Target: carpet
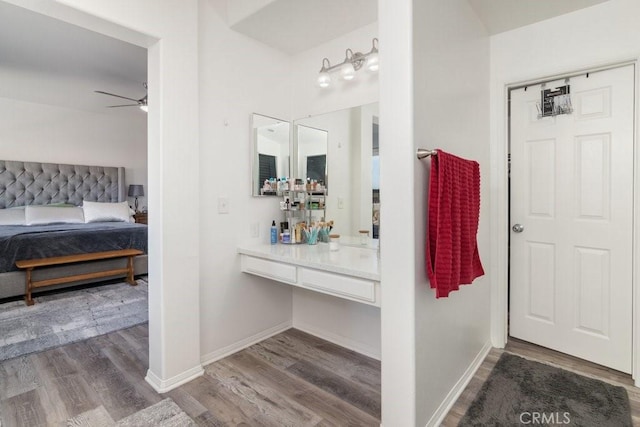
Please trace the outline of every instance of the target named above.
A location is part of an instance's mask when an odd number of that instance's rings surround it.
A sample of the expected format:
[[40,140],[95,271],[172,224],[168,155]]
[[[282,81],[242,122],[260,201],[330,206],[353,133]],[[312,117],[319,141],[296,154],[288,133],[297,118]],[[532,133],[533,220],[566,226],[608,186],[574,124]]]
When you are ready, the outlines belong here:
[[490,375],[460,422],[458,426],[536,425],[563,425],[600,427],[605,426],[632,426],[628,395],[624,388],[611,385],[599,380],[588,378],[565,370],[529,360],[507,353],[503,353]]
[[145,280],[137,279],[138,286],[131,286],[125,282],[75,290],[35,297],[36,304],[29,307],[22,300],[0,304],[0,361],[44,350],[122,329],[148,321],[148,285]]
[[114,421],[103,406],[85,412],[60,424],[63,426],[119,427],[194,427],[198,425],[170,398],[167,398],[154,405],[137,412],[117,422]]

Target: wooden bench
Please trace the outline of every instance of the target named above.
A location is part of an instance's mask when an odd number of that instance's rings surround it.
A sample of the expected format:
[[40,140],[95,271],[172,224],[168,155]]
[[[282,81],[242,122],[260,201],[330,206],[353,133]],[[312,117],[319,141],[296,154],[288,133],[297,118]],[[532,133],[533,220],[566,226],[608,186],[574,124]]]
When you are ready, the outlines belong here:
[[[142,255],[142,251],[135,249],[123,249],[117,250],[73,255],[38,259],[22,260],[15,261],[18,268],[26,270],[26,282],[25,303],[30,306],[34,304],[31,294],[34,288],[49,286],[76,281],[107,277],[122,274],[126,274],[126,281],[133,286],[137,285],[134,276],[133,259],[135,256]],[[123,258],[128,257],[127,268],[122,268],[67,276],[36,281],[32,281],[32,273],[35,268],[44,267],[92,261],[119,258]]]

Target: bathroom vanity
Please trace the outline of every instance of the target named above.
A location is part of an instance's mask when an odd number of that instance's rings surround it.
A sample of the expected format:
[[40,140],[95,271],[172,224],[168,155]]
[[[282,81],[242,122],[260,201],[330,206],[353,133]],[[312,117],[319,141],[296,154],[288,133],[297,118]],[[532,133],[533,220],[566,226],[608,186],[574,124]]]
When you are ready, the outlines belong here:
[[239,246],[237,250],[241,257],[241,268],[243,272],[267,278],[287,284],[373,306],[380,307],[380,278],[378,251],[369,247],[357,247],[342,245],[338,251],[330,251],[328,244],[319,243],[315,245],[299,244],[292,245],[280,244],[257,243]]
[[[244,242],[237,248],[241,261],[241,271],[291,286],[291,309],[290,326],[376,359],[381,358],[381,328],[380,265],[378,247],[379,178],[378,159],[378,104],[368,104],[298,119],[291,123],[257,114],[252,115],[251,161],[252,167],[252,194],[256,197],[274,197],[274,207],[280,204],[281,215],[262,216],[261,222],[288,222],[289,228],[304,218],[308,221],[334,222],[332,233],[340,234],[340,250],[331,252],[327,243],[307,244],[260,243],[256,240]],[[299,184],[308,184],[310,180],[321,184],[322,195],[313,194],[310,203],[302,203],[304,210],[290,210],[286,199],[291,203],[297,199],[290,194],[292,181],[295,191],[309,191],[308,187],[297,189]],[[359,236],[362,229],[367,238]]]

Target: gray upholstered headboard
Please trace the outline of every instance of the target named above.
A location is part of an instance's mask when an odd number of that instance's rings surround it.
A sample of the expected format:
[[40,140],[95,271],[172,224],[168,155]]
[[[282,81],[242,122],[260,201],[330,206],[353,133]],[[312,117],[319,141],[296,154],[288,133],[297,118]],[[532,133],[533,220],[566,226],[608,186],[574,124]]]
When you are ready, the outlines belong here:
[[68,203],[80,206],[83,200],[105,202],[118,202],[126,200],[124,172],[124,168],[112,167],[72,165],[0,160],[0,209],[28,205],[41,205],[53,203]]

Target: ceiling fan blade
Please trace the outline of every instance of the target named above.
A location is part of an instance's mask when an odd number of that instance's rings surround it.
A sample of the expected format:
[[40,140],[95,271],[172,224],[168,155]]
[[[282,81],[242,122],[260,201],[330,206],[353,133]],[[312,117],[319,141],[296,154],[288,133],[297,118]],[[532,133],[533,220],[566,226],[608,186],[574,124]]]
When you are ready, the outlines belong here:
[[124,105],[121,105],[107,106],[107,108],[113,108],[124,107],[137,106],[140,104],[128,104]]
[[93,92],[116,97],[129,100],[136,102],[139,100],[131,98],[114,94],[102,91],[95,91]]

